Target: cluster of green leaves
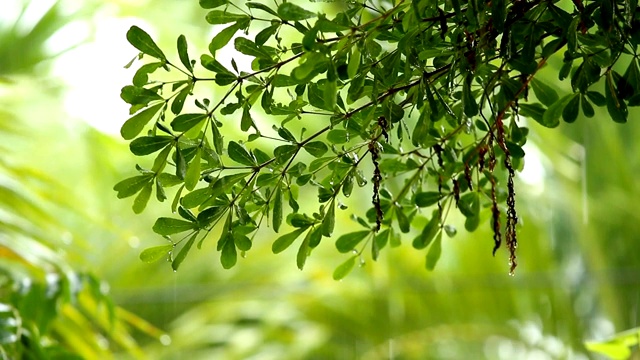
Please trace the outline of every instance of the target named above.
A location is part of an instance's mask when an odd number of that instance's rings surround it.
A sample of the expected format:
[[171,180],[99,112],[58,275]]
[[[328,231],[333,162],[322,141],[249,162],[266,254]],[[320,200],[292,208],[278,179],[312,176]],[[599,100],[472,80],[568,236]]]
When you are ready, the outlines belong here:
[[[416,0],[347,2],[334,18],[307,10],[301,3],[281,2],[271,6],[256,2],[234,3],[227,0],[199,0],[209,24],[226,26],[210,40],[208,52],[193,61],[183,35],[177,40],[178,63],[170,61],[145,31],[133,25],[126,37],[141,55],[155,59],[137,69],[132,85],[122,88],[121,98],[131,105],[132,117],[122,126],[122,136],[130,141],[131,152],[138,156],[157,154],[150,168],[138,167],[140,174],[114,186],[120,198],[136,195],[132,209],[137,213],[144,209],[155,187],[157,200],[166,200],[165,188],[179,185],[170,208],[182,218],[159,218],[153,231],[168,238],[169,244],[144,250],[140,258],[149,262],[169,256],[175,271],[196,242],[199,248],[214,228],[220,228],[217,245],[224,268],[235,266],[238,252],[250,251],[258,228],[266,224],[279,233],[284,222],[294,228],[273,242],[273,253],[280,253],[298,240],[297,265],[301,270],[313,249],[334,232],[337,209],[345,209],[341,199],[351,196],[356,184],[373,199],[370,209],[351,216],[362,229],[342,235],[334,242],[338,252],[351,254],[334,272],[334,279],[344,278],[369,248],[374,261],[386,245],[398,246],[402,235],[421,228],[411,244],[417,249],[426,249],[426,268],[433,269],[441,254],[443,233],[453,237],[457,230],[446,222],[454,207],[465,217],[465,229],[472,232],[490,215],[496,252],[505,238],[513,272],[515,260],[517,218],[513,177],[521,166],[528,129],[518,123],[521,114],[549,127],[576,120],[580,104],[587,118],[595,113],[592,104],[606,106],[614,121],[626,121],[626,106],[635,106],[638,98],[638,65],[635,53],[640,28],[634,1],[592,1],[586,6],[575,0],[572,10],[550,1],[442,1]],[[565,62],[559,78],[570,78],[575,93],[561,98],[552,87],[534,77],[552,55],[563,50]],[[253,58],[250,71],[239,68],[233,57],[230,69],[221,63],[220,50],[232,41],[235,51]],[[312,188],[317,195],[317,211],[299,207],[300,188]],[[197,98],[196,88],[210,81],[225,94],[218,99]],[[177,71],[180,81],[149,81],[149,75],[161,69]],[[628,54],[633,60],[623,76],[612,66]],[[197,111],[182,112],[187,98],[194,98]],[[540,103],[523,103],[531,89]],[[234,135],[237,128],[246,135],[239,139],[225,140]],[[600,78],[605,78],[604,90],[596,90]],[[153,126],[140,136],[150,122]]]

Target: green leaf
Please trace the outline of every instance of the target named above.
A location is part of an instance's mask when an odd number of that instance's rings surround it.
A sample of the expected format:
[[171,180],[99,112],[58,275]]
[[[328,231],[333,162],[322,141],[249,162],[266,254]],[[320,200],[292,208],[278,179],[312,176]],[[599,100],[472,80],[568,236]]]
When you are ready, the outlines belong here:
[[431,271],[433,270],[441,255],[442,247],[442,232],[439,232],[435,240],[431,246],[426,256],[426,268]]
[[248,251],[252,248],[252,243],[250,239],[246,235],[234,232],[233,234],[233,238],[235,245],[239,250],[244,251]]
[[201,159],[201,148],[197,148],[196,154],[192,160],[189,164],[186,171],[185,178],[185,188],[190,191],[194,189],[200,179]]
[[274,10],[263,4],[255,2],[247,2],[246,5],[249,8],[253,8],[262,10],[272,15],[277,16],[279,15],[274,11]]
[[478,227],[480,222],[480,218],[479,215],[471,217],[467,217],[465,221],[465,228],[468,232],[472,232],[475,231]]
[[412,246],[417,249],[423,249],[427,247],[432,241],[434,237],[439,229],[440,221],[440,217],[439,210],[433,211],[431,219],[423,229],[421,233],[412,241]]
[[472,81],[473,79],[473,74],[467,75],[464,83],[462,87],[462,99],[464,106],[464,112],[467,117],[472,117],[478,114],[479,110],[478,105],[474,96],[471,90]]
[[337,81],[326,81],[324,87],[324,92],[323,96],[324,100],[325,108],[330,111],[333,111],[336,103],[337,89]]
[[442,194],[438,192],[422,192],[417,194],[416,195],[414,201],[416,206],[421,207],[427,207],[435,204],[439,201],[442,196]]
[[138,195],[134,200],[132,208],[135,214],[139,214],[143,212],[147,205],[150,198],[152,192],[153,182],[149,181],[143,188]]
[[526,58],[523,56],[514,56],[508,61],[511,68],[523,74],[534,74],[537,68],[537,62],[532,58]]
[[219,75],[224,75],[227,77],[236,77],[236,75],[227,69],[221,64],[216,60],[209,55],[203,54],[200,59],[201,61],[201,65],[206,69],[214,72]]
[[307,228],[300,228],[291,232],[283,235],[276,239],[272,245],[272,251],[275,255],[287,249]]
[[347,96],[348,103],[352,103],[359,99],[363,96],[363,91],[364,87],[363,87],[365,80],[365,76],[361,74],[357,74],[351,81]]
[[329,205],[326,213],[322,221],[322,236],[328,237],[332,235],[335,225],[335,201],[331,201]]
[[195,223],[177,219],[171,218],[162,217],[158,218],[153,226],[153,231],[160,235],[170,235],[190,230],[194,230],[197,229],[197,225]]
[[230,141],[228,147],[228,154],[231,159],[241,164],[249,166],[255,166],[257,165],[254,158],[250,154],[243,146],[233,141]]
[[199,233],[197,232],[191,236],[181,249],[173,261],[171,265],[173,270],[177,271],[180,265],[184,260],[189,252]]
[[362,230],[364,231],[359,231],[345,234],[339,237],[336,241],[335,245],[339,252],[344,253],[351,251],[365,238],[372,232],[368,230]]
[[560,118],[564,109],[574,95],[570,94],[558,100],[549,107],[544,113],[543,117],[542,122],[538,122],[542,125],[549,128],[554,128],[558,126]]
[[297,67],[292,70],[291,76],[302,83],[305,83],[310,81],[318,74],[322,71],[325,64],[326,64],[327,60],[325,56],[321,56],[316,53],[308,53],[301,58],[303,62]]
[[396,219],[397,217],[399,227],[402,233],[408,233],[410,230],[410,222],[409,218],[401,206],[397,206],[395,209]]
[[577,119],[579,111],[580,101],[580,94],[576,92],[572,97],[564,109],[562,113],[563,120],[568,123],[573,123]]
[[208,208],[199,213],[197,217],[197,221],[201,229],[202,228],[216,221],[222,217],[229,208],[227,207],[220,206],[218,207],[214,207]]
[[184,157],[183,151],[179,148],[181,147],[176,146],[176,153],[175,151],[176,159],[175,158],[176,166],[176,176],[182,180],[184,180],[184,179],[186,175],[186,161]]
[[640,106],[640,94],[639,94],[631,97],[628,101],[628,106],[632,107],[639,106]]
[[317,158],[321,157],[329,150],[327,146],[323,142],[319,141],[314,141],[306,144],[303,147],[308,153]]
[[310,248],[309,244],[311,240],[313,231],[316,229],[313,229],[308,232],[300,246],[297,253],[296,258],[296,264],[299,270],[303,270],[305,264],[310,252]]
[[470,217],[477,216],[480,210],[480,202],[479,193],[475,191],[466,194],[461,197],[457,205],[461,213],[466,217]]
[[637,58],[633,58],[623,76],[623,81],[618,82],[618,94],[621,99],[628,99],[639,92],[638,91],[640,88],[640,71],[638,68]]
[[267,42],[270,37],[277,33],[278,29],[280,28],[280,24],[275,24],[273,25],[268,27],[259,32],[255,37],[255,41],[256,45],[263,45]]
[[211,9],[219,7],[228,3],[228,0],[199,0],[199,4],[202,8],[207,9]]
[[273,205],[272,222],[273,230],[277,233],[279,230],[282,222],[283,216],[283,196],[282,191],[280,186],[278,186],[276,191],[274,195],[274,201]]
[[506,18],[507,10],[506,0],[492,0],[491,3],[491,9],[493,24],[496,29],[500,32],[504,31],[504,26]]
[[321,227],[314,227],[311,231],[309,242],[309,247],[311,248],[315,248],[320,244],[322,237],[322,232]]
[[211,186],[211,196],[216,197],[224,193],[229,192],[232,187],[237,183],[243,179],[251,173],[239,173],[225,176],[216,180]]
[[371,249],[372,253],[372,257],[374,261],[377,261],[381,249],[385,247],[388,241],[390,229],[386,229],[385,230],[375,235],[373,242],[372,240],[372,245]]
[[351,272],[356,262],[356,256],[352,256],[347,260],[337,267],[334,271],[332,276],[334,280],[341,280]]
[[197,113],[191,113],[189,114],[183,114],[176,116],[170,125],[174,131],[179,131],[184,132],[189,130],[194,127],[198,124],[208,116],[207,114]]
[[187,86],[179,92],[174,98],[171,105],[171,112],[176,115],[180,113],[182,111],[186,98],[190,93],[192,90],[192,86]]
[[535,77],[530,83],[532,89],[538,100],[543,104],[547,106],[551,106],[553,104],[558,101],[559,97],[557,93],[553,88],[538,80]]
[[177,47],[179,58],[182,64],[187,68],[189,72],[193,72],[193,66],[189,58],[188,51],[188,46],[186,41],[186,37],[184,35],[180,35],[178,38],[177,43]]
[[134,138],[141,132],[144,127],[164,105],[163,103],[159,103],[139,112],[127,120],[123,125],[120,132],[122,137],[126,140],[130,140]]
[[338,129],[332,129],[334,130],[330,130],[327,134],[327,139],[330,143],[335,144],[341,144],[345,143],[349,141],[349,134],[346,130]]
[[158,179],[163,186],[166,187],[170,187],[182,183],[182,182],[183,181],[173,174],[167,173],[162,173],[158,175]]
[[295,155],[299,148],[295,145],[281,145],[276,148],[273,152],[273,154],[276,160],[276,164],[283,164],[287,162],[294,155]]
[[248,39],[241,37],[237,37],[234,41],[235,49],[240,52],[246,55],[253,56],[258,58],[262,58],[271,60],[270,54],[264,50],[262,46],[258,46],[252,41]]
[[197,189],[184,196],[181,201],[182,206],[188,209],[193,208],[202,204],[210,198],[212,197],[212,190],[209,186],[205,188]]
[[572,67],[572,59],[571,61],[567,61],[563,63],[563,65],[560,70],[558,74],[559,75],[558,78],[561,82],[562,81],[568,77],[571,71]]
[[312,225],[316,224],[316,220],[306,215],[307,214],[291,213],[287,218],[287,222],[292,225],[291,226],[299,228],[307,228]]
[[232,239],[228,239],[224,244],[222,248],[221,257],[221,263],[224,269],[229,269],[236,265],[237,260],[237,256],[236,245]]
[[590,101],[591,100],[597,107],[602,107],[606,105],[606,100],[605,96],[604,96],[598,92],[594,91],[587,91],[586,94]]
[[191,222],[195,222],[198,220],[197,219],[193,213],[189,210],[184,208],[185,207],[180,206],[179,208],[178,206],[178,214],[184,219]]
[[152,263],[157,261],[168,256],[168,253],[172,251],[174,246],[171,244],[166,245],[158,246],[148,248],[141,252],[139,256],[140,260],[146,263]]
[[206,15],[205,19],[208,23],[213,25],[230,23],[231,22],[236,22],[244,20],[245,21],[250,21],[250,17],[246,15],[240,14],[229,13],[225,11],[213,10]]
[[143,188],[146,184],[151,182],[153,178],[153,174],[145,174],[125,179],[116,184],[113,189],[118,192],[117,197],[121,199],[131,196],[135,194]]
[[142,87],[148,83],[148,74],[152,73],[160,67],[165,64],[162,62],[157,62],[153,63],[149,63],[142,66],[137,70],[133,78],[133,85],[135,86]]
[[511,156],[515,158],[524,158],[525,154],[524,149],[523,151],[522,147],[515,143],[510,141],[505,141],[505,144]]
[[626,123],[628,115],[628,110],[626,105],[622,99],[617,96],[615,87],[612,78],[611,73],[608,73],[606,78],[605,93],[607,109],[613,121],[619,123]]
[[585,342],[585,346],[589,351],[601,354],[605,356],[610,359],[632,359],[634,355],[633,355],[632,351],[629,346],[622,341],[616,341],[615,339],[610,341],[604,342]]
[[172,212],[175,213],[177,208],[178,208],[179,200],[181,199],[181,195],[184,188],[184,184],[182,184],[178,189],[176,193],[172,202],[171,209]]
[[223,137],[220,132],[217,125],[216,126],[215,121],[212,121],[211,126],[210,126],[212,131],[213,137],[213,143],[214,149],[217,154],[222,154],[223,150],[224,141]]
[[272,79],[271,84],[275,87],[283,87],[294,86],[299,84],[299,81],[289,76],[281,74],[276,74]]
[[143,136],[145,137],[140,137],[134,140],[130,143],[130,150],[133,154],[138,156],[151,154],[165,147],[173,141],[173,137],[167,136]]
[[571,81],[572,87],[576,92],[585,92],[590,86],[598,81],[600,77],[601,68],[594,63],[593,61],[585,60],[576,70],[572,77]]
[[582,95],[581,96],[581,105],[583,113],[586,117],[591,118],[595,115],[595,111],[593,107],[588,100],[586,96]]
[[162,60],[167,60],[164,54],[158,47],[149,35],[143,30],[136,26],[132,26],[127,32],[126,37],[130,44],[143,53]]
[[331,111],[333,109],[328,107],[325,101],[324,94],[324,90],[321,90],[317,83],[311,83],[308,88],[307,96],[310,104],[315,107],[319,109],[327,110]]
[[414,146],[424,146],[427,141],[432,138],[429,134],[432,124],[429,115],[430,111],[429,108],[429,104],[425,103],[421,110],[413,132],[411,140]]
[[158,201],[162,202],[167,199],[166,194],[164,190],[164,188],[156,176],[155,186],[156,184],[156,197]]
[[351,29],[347,26],[341,25],[334,21],[326,19],[325,17],[320,17],[316,22],[314,26],[318,31],[323,32],[339,32],[347,30]]
[[257,129],[257,128],[250,113],[250,109],[248,105],[244,105],[246,106],[243,106],[243,111],[241,119],[241,130],[244,132],[248,131],[252,126]]
[[279,5],[277,11],[278,15],[284,20],[289,21],[298,21],[314,17],[317,15],[313,13],[302,8],[301,7],[289,2],[286,2]]
[[133,105],[145,105],[150,102],[160,100],[164,100],[157,92],[157,87],[153,90],[137,86],[129,85],[122,88],[120,96],[126,103]]
[[528,104],[523,103],[519,105],[520,107],[520,115],[534,119],[536,122],[541,123],[544,121],[543,118],[546,108],[539,104],[540,103]]
[[215,55],[216,51],[224,47],[228,43],[238,30],[242,28],[246,24],[242,21],[239,21],[234,24],[224,29],[216,34],[212,39],[208,47],[209,51],[212,55]]

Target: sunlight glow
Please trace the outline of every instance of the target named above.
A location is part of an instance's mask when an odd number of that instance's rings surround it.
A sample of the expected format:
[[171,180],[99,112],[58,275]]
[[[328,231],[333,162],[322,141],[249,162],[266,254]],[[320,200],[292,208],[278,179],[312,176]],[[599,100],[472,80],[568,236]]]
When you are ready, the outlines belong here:
[[139,18],[117,18],[108,14],[97,14],[93,22],[95,29],[95,34],[92,41],[68,52],[58,58],[55,62],[53,72],[56,77],[64,79],[67,89],[64,100],[65,109],[70,116],[84,120],[97,129],[105,133],[114,135],[119,134],[120,127],[129,116],[128,105],[117,96],[124,85],[130,83],[134,69],[123,69],[124,65],[138,53],[126,41],[126,33],[132,23],[139,24],[147,29],[152,27]]

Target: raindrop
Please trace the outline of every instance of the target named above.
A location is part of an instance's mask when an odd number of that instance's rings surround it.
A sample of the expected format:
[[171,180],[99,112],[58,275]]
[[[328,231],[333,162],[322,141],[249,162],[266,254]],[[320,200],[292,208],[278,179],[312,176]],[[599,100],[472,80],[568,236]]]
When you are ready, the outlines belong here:
[[172,341],[170,336],[167,334],[162,334],[159,339],[162,345],[167,346],[169,346],[170,345]]
[[464,130],[466,134],[470,134],[472,131],[472,123],[470,119],[468,117],[465,122],[465,128]]

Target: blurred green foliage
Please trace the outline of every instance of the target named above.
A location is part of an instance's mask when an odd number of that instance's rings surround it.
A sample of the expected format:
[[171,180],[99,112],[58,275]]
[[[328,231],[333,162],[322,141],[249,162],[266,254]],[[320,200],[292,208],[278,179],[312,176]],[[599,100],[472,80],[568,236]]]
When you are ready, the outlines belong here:
[[[35,77],[26,73],[0,88],[2,188],[0,220],[0,266],[4,271],[0,301],[10,307],[0,307],[0,341],[16,331],[11,324],[27,302],[11,276],[33,277],[33,294],[55,288],[58,307],[38,296],[38,309],[57,309],[45,335],[47,351],[72,351],[88,359],[144,357],[150,359],[351,359],[527,359],[592,359],[583,341],[605,341],[617,332],[639,325],[640,269],[636,234],[640,233],[636,199],[640,198],[636,177],[640,170],[640,146],[635,139],[640,132],[633,109],[625,126],[613,125],[598,108],[593,119],[579,117],[577,122],[550,131],[532,122],[529,143],[525,169],[540,163],[546,174],[541,182],[518,181],[519,195],[518,209],[524,221],[519,234],[520,265],[516,277],[506,275],[506,261],[495,258],[487,250],[492,234],[485,218],[477,232],[443,239],[443,256],[434,273],[424,271],[424,255],[410,250],[411,237],[401,238],[403,245],[381,254],[376,267],[366,263],[341,282],[332,280],[333,268],[339,265],[334,249],[317,249],[301,273],[292,261],[296,248],[271,255],[273,236],[265,231],[247,258],[238,258],[243,265],[223,272],[212,245],[205,245],[174,273],[166,263],[145,264],[138,259],[140,249],[159,244],[150,226],[165,210],[154,206],[139,216],[132,213],[129,203],[113,199],[112,186],[130,173],[120,170],[134,165],[124,143],[66,115],[61,104],[65,86],[42,74]],[[159,0],[153,4],[113,2],[119,16],[139,16],[156,29],[161,49],[175,46],[173,25],[184,27],[186,35],[213,33],[211,28],[197,25],[206,13],[172,0]],[[106,289],[122,326],[110,334],[103,325],[108,316]],[[336,218],[336,231],[350,230],[354,225],[345,211]],[[125,335],[122,345],[136,342],[141,350],[129,353],[108,335]],[[86,283],[73,303],[68,295],[76,278]],[[553,83],[561,97],[572,91],[566,81]],[[135,53],[114,54],[113,63],[124,65]],[[351,209],[370,197],[352,198]],[[461,228],[465,219],[455,218],[451,223]],[[45,316],[30,312],[25,319]],[[169,334],[162,338],[155,326]],[[58,273],[47,281],[46,272]],[[550,65],[561,67],[561,58]]]

